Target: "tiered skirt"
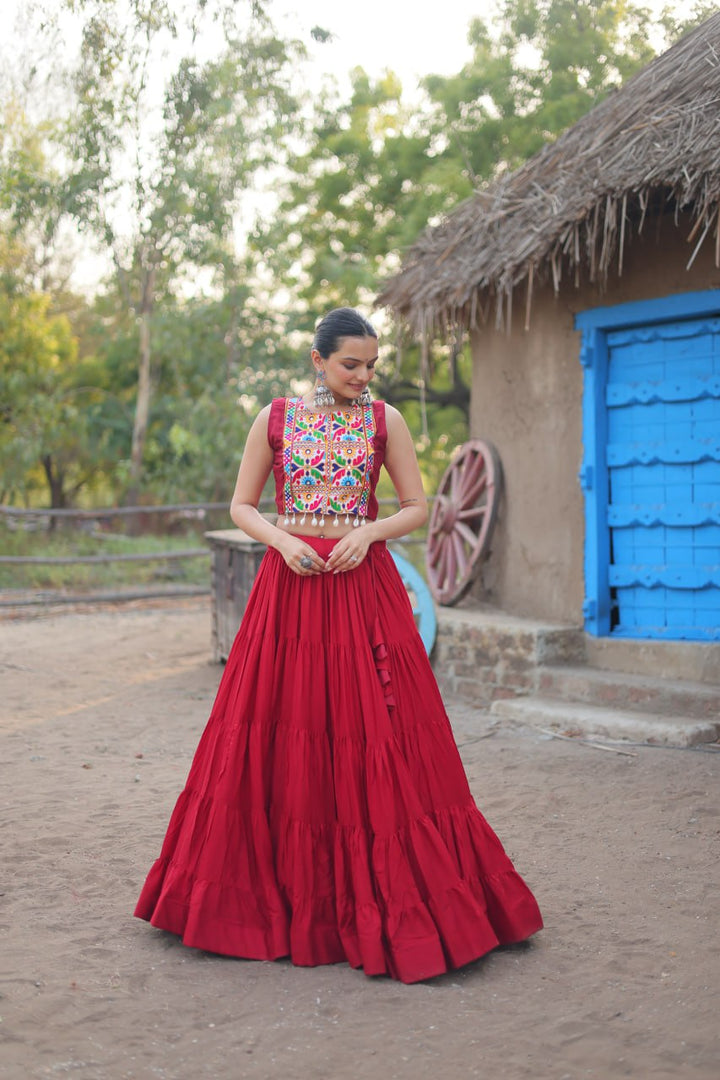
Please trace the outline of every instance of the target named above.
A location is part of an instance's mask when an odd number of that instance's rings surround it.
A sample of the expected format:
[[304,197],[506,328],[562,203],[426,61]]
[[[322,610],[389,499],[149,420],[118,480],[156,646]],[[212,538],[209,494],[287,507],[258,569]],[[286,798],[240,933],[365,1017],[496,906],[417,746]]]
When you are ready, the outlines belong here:
[[[543,921],[534,898],[473,801],[437,685],[415,624],[406,591],[385,544],[375,543],[356,571],[307,577],[296,576],[273,549],[264,557],[184,789],[173,811],[160,856],[151,869],[134,914],[180,936],[186,945],[236,957],[267,960],[289,956],[294,964],[310,966],[345,961],[371,975],[387,974],[404,982],[415,982],[466,964],[501,944],[521,941],[540,929]],[[326,559],[336,541],[305,538]]]

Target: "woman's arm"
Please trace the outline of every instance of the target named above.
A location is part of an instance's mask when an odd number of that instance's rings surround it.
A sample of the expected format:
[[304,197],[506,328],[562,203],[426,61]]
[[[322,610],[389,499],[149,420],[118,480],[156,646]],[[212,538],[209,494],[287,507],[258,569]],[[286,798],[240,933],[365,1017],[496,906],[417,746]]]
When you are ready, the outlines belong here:
[[299,560],[305,554],[313,560],[313,572],[325,571],[325,563],[315,551],[299,537],[291,535],[265,519],[258,509],[259,502],[265,483],[273,466],[273,451],[268,440],[268,423],[271,406],[265,406],[258,415],[250,429],[241,461],[230,507],[230,516],[238,527],[254,539],[276,549],[283,557],[288,566],[297,573]]
[[397,538],[408,534],[425,523],[428,516],[427,502],[412,438],[406,423],[401,414],[393,406],[385,405],[387,436],[385,456],[385,466],[390,476],[400,503],[400,510],[389,517],[366,523],[362,528],[354,529],[338,542],[327,562],[327,568],[335,571],[351,569],[365,555],[370,544],[376,541]]
[[428,507],[413,441],[407,425],[399,411],[390,405],[385,405],[387,437],[384,465],[393,483],[401,509],[390,516],[365,525],[363,529],[371,533],[371,541],[392,539],[406,535],[426,523],[428,515]]

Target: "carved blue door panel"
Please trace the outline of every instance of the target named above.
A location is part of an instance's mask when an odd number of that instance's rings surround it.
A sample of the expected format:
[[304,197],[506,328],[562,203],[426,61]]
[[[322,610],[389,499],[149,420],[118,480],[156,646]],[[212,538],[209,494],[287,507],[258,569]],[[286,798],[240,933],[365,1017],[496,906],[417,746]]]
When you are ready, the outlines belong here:
[[[720,322],[716,292],[668,298],[669,304],[658,301],[627,305],[584,313],[577,321],[584,331],[585,393],[585,461],[581,475],[586,496],[588,534],[586,542],[587,627],[591,632],[630,637],[700,640],[720,639]],[[700,308],[713,298],[715,310],[702,313],[682,309],[682,300]]]
[[609,582],[614,603],[611,629],[623,636],[702,638],[720,633],[720,319],[688,320],[608,333],[607,421],[608,513],[611,557]]

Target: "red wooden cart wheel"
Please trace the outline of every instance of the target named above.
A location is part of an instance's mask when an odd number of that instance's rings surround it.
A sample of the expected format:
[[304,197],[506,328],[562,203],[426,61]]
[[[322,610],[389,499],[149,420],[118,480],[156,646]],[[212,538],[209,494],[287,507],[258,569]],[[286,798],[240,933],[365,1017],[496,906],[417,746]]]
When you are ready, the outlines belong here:
[[499,455],[492,444],[479,440],[471,440],[463,444],[442,478],[431,514],[426,549],[426,566],[430,590],[438,603],[449,606],[457,603],[468,590],[487,551],[492,530],[495,522],[502,483],[502,476]]

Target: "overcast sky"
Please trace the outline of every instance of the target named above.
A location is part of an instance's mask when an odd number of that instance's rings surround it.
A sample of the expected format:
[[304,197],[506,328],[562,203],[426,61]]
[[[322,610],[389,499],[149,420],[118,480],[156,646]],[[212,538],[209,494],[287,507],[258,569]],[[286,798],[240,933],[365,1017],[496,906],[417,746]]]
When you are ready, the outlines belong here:
[[[342,0],[272,0],[270,9],[276,20],[307,42],[312,27],[317,25],[334,33],[336,38],[331,42],[314,48],[315,66],[340,76],[357,65],[362,66],[369,74],[376,75],[389,67],[400,76],[405,90],[412,94],[420,77],[429,74],[455,74],[471,56],[467,40],[468,25],[474,16],[491,19],[498,6],[495,0],[444,0],[433,6],[408,4],[408,0],[362,0],[358,3],[347,3]],[[676,15],[688,14],[693,6],[692,0],[676,0],[672,5]],[[658,13],[670,0],[644,0],[644,6]]]
[[432,73],[450,74],[458,71],[470,56],[467,33],[470,20],[478,15],[487,17],[495,8],[495,4],[480,0],[444,0],[440,6],[411,5],[405,0],[366,0],[351,4],[330,0],[272,0],[270,9],[278,22],[284,22],[307,42],[310,30],[317,25],[335,34],[333,41],[313,48],[317,67],[333,72],[338,78],[358,65],[374,76],[389,67],[400,75],[405,89],[412,92],[421,76]]
[[[490,20],[497,9],[498,0],[445,0],[433,7],[409,4],[407,0],[362,0],[358,3],[348,3],[343,0],[268,0],[268,9],[280,31],[300,38],[307,44],[312,56],[312,66],[317,73],[332,73],[341,81],[355,66],[360,66],[373,76],[389,68],[400,76],[405,91],[412,96],[420,77],[431,73],[448,75],[458,72],[471,55],[467,37],[470,21],[477,16]],[[61,0],[0,0],[4,26],[13,28],[17,11],[38,5],[52,9],[61,7]],[[318,25],[334,35],[332,40],[322,45],[311,42],[310,29]],[[694,0],[675,0],[673,7],[677,15],[690,12]],[[661,10],[669,0],[644,0],[645,6],[655,11]],[[2,47],[2,31],[0,31],[0,51]]]

